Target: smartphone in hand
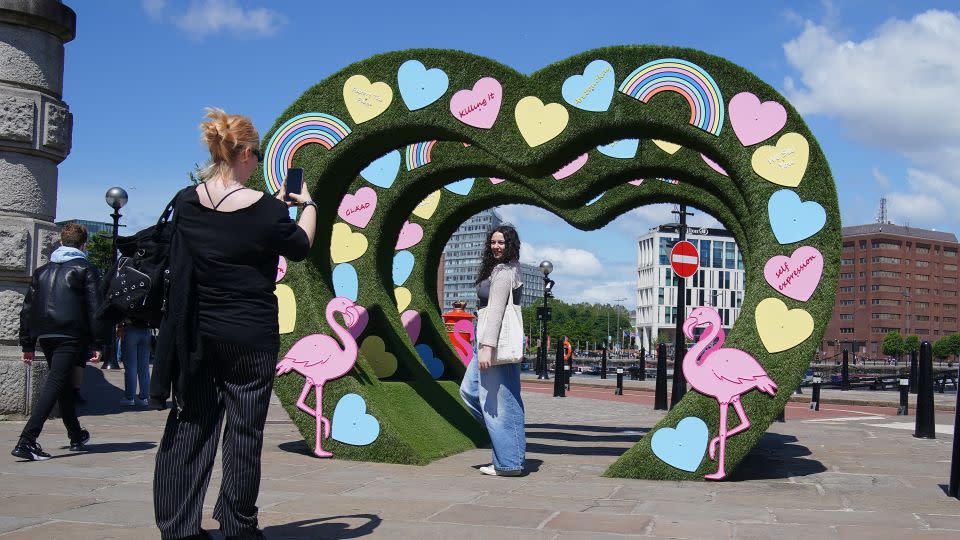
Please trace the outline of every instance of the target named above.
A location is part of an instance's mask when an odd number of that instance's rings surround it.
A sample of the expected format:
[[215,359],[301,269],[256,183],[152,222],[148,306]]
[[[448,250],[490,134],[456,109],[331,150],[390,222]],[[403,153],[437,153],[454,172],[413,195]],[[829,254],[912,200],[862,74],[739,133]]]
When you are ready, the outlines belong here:
[[303,168],[290,168],[287,173],[285,195],[284,199],[289,202],[293,201],[289,196],[290,193],[294,193],[298,194],[302,192],[303,184]]

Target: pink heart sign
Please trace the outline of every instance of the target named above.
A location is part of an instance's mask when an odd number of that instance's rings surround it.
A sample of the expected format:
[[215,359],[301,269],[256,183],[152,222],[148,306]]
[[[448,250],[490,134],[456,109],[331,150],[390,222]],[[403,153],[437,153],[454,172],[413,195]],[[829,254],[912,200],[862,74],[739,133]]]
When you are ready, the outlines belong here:
[[727,172],[717,163],[705,155],[701,153],[700,155],[703,160],[710,168],[719,173],[725,176],[729,176]]
[[588,154],[584,153],[565,166],[561,168],[552,175],[558,180],[568,177],[575,173],[585,165],[588,159]]
[[729,104],[729,111],[730,121],[737,137],[744,146],[754,145],[773,136],[785,126],[787,115],[785,108],[779,103],[773,101],[761,102],[757,96],[749,92],[741,92],[733,97]]
[[810,298],[817,287],[821,279],[824,263],[822,254],[815,248],[811,246],[803,246],[796,249],[790,257],[780,255],[772,257],[765,265],[764,274],[766,281],[775,289],[786,296],[801,301],[806,301]]
[[406,310],[401,315],[401,320],[404,327],[412,344],[416,343],[420,333],[421,327],[421,320],[419,312],[412,310]]
[[348,223],[359,228],[365,228],[369,222],[373,215],[377,206],[377,195],[375,190],[369,187],[362,187],[354,194],[346,194],[342,200],[338,210],[338,216]]
[[353,325],[348,328],[348,332],[352,335],[355,340],[358,340],[366,328],[369,321],[369,314],[365,308],[359,305],[355,305],[356,310],[358,315],[356,320]]
[[472,90],[464,89],[457,92],[451,98],[450,107],[451,114],[458,120],[473,127],[484,129],[490,129],[497,119],[502,102],[502,88],[500,82],[491,77],[485,77],[478,80],[474,85]]
[[400,232],[395,249],[398,250],[406,249],[415,245],[421,241],[423,237],[423,229],[419,224],[406,221],[403,226]]

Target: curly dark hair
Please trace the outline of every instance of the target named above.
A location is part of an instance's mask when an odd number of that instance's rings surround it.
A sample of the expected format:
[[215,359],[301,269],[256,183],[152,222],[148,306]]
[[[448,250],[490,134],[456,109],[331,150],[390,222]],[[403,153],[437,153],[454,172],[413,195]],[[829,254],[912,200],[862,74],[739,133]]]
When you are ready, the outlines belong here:
[[[519,260],[521,243],[518,234],[513,226],[507,225],[501,225],[489,231],[484,247],[483,252],[481,265],[475,283],[477,285],[489,277],[497,264],[506,263],[514,263]],[[499,232],[504,236],[505,242],[505,247],[503,259],[499,261],[495,259],[490,245],[493,234]]]

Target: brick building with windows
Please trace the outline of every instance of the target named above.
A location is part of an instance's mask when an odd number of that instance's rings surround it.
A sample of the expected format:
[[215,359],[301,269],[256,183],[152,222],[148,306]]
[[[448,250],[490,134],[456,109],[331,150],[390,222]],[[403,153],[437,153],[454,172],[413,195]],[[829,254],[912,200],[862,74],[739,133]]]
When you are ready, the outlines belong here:
[[830,356],[846,349],[869,358],[882,358],[882,341],[887,332],[896,331],[905,337],[916,333],[922,341],[935,341],[942,336],[958,332],[958,250],[960,246],[954,234],[884,223],[873,223],[842,228],[842,260],[834,314],[826,330],[821,347],[825,355]]

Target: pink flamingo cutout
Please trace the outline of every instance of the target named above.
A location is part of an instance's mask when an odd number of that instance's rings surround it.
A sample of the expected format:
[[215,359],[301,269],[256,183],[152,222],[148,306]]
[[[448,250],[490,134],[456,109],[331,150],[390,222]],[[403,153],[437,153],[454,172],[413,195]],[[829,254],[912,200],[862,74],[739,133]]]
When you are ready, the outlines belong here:
[[[342,297],[335,297],[326,305],[326,321],[343,343],[342,348],[334,337],[322,334],[314,334],[306,336],[294,344],[277,366],[277,374],[281,375],[295,371],[307,378],[296,406],[316,418],[316,437],[314,454],[319,457],[331,457],[332,453],[322,448],[322,439],[330,437],[331,421],[322,415],[322,388],[327,381],[341,377],[355,365],[358,353],[358,347],[355,339],[347,329],[355,324],[360,318],[359,310],[352,300]],[[316,402],[314,410],[305,404],[305,400],[311,389],[315,389]],[[340,325],[334,316],[337,312],[342,314],[347,328]]]
[[[453,328],[453,340],[455,343],[457,351],[464,365],[468,365],[474,355],[473,350],[472,342],[475,338],[475,329],[473,325],[469,320],[461,319],[456,322]],[[460,332],[469,335],[470,341],[467,341]]]
[[[703,326],[708,327],[699,340],[685,355],[682,364],[683,375],[693,388],[702,394],[714,397],[718,401],[720,412],[719,435],[711,440],[708,448],[711,461],[715,458],[716,447],[719,443],[718,472],[705,475],[705,479],[718,480],[725,478],[725,446],[727,438],[750,428],[750,423],[740,400],[740,396],[755,388],[772,396],[776,394],[777,386],[755,359],[744,351],[733,348],[722,348],[725,338],[719,313],[708,307],[698,307],[692,311],[683,325],[683,334],[690,339],[694,339],[693,328]],[[732,404],[741,422],[738,426],[728,431],[727,424],[728,407]],[[717,342],[713,347],[706,349],[715,338]]]

